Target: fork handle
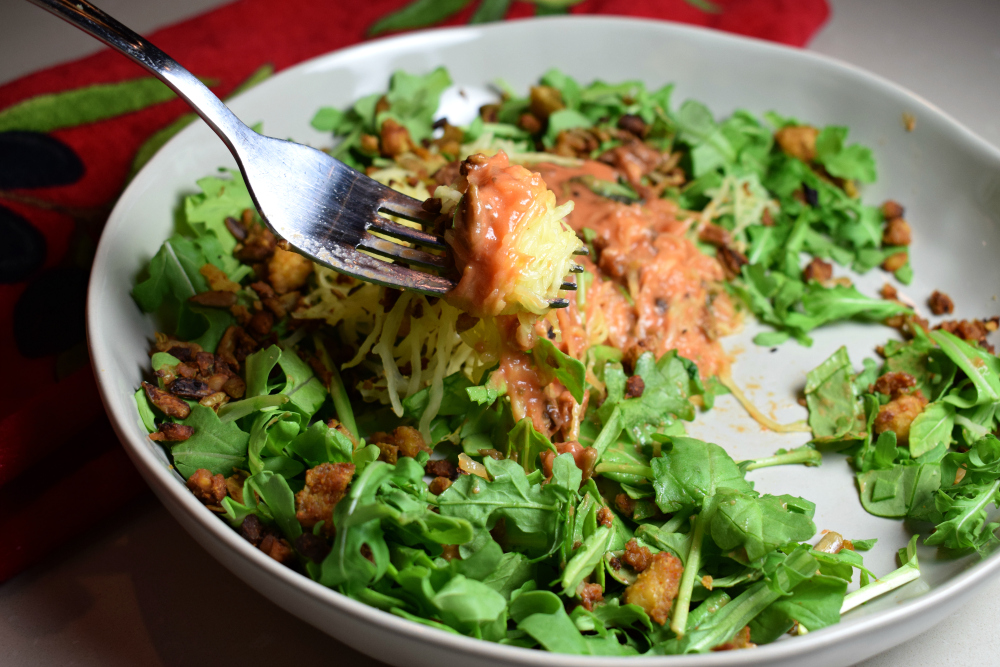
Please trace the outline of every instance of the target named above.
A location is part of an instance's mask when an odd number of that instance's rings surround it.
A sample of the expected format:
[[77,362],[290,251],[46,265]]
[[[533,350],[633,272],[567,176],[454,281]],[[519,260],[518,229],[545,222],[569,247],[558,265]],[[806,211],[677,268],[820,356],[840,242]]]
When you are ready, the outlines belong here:
[[160,79],[190,105],[220,137],[234,154],[245,145],[253,132],[229,110],[222,101],[191,73],[154,45],[95,6],[84,0],[27,0],[52,13],[103,42],[140,65]]

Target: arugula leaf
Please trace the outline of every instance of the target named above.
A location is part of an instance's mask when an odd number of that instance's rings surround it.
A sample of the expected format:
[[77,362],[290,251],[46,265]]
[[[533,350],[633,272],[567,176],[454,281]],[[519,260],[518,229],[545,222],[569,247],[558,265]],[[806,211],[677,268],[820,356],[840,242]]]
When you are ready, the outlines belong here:
[[974,387],[972,397],[954,391],[945,396],[944,400],[960,407],[965,407],[1000,402],[1000,359],[970,345],[956,336],[944,330],[936,330],[929,333],[932,340],[938,344],[942,350],[966,375]]
[[593,124],[590,118],[576,110],[569,108],[565,108],[554,112],[549,116],[547,129],[543,139],[545,145],[550,147],[554,145],[559,133],[565,130],[580,128],[590,128]]
[[172,445],[171,452],[175,467],[185,479],[191,476],[197,469],[206,468],[214,474],[231,474],[233,468],[245,467],[249,435],[243,431],[233,422],[222,422],[212,409],[199,405],[194,405],[188,418],[184,420],[185,425],[193,426],[194,432],[189,439]]
[[438,499],[438,506],[441,514],[465,519],[477,529],[492,529],[499,517],[505,519],[508,532],[515,529],[521,533],[532,536],[544,553],[560,541],[560,520],[563,504],[554,490],[529,481],[522,467],[515,462],[508,459],[497,461],[487,457],[484,462],[494,481],[490,482],[473,475],[461,476]]
[[745,479],[738,466],[724,449],[718,445],[686,437],[671,437],[668,442],[673,446],[651,462],[654,474],[653,486],[656,492],[656,503],[664,513],[672,513],[687,509],[700,509],[706,499],[715,495],[718,489],[725,488],[738,492],[751,493],[753,488]]
[[155,417],[152,406],[144,389],[140,388],[134,395],[140,419],[140,423],[150,434],[157,430],[155,423]]
[[266,506],[274,520],[287,538],[293,542],[302,532],[302,528],[295,515],[295,504],[294,495],[284,477],[280,474],[265,470],[250,477],[247,481],[248,486],[260,497],[260,501]]
[[846,348],[842,347],[817,367],[807,374],[807,382],[804,391],[809,412],[808,422],[816,442],[831,442],[862,438],[865,432],[865,415],[861,409],[853,380],[853,372]]
[[720,549],[727,551],[743,546],[750,561],[756,561],[777,548],[793,542],[808,540],[815,534],[816,528],[812,520],[814,505],[804,499],[785,495],[779,496],[747,494],[721,487],[716,491],[706,512],[710,519],[709,529],[713,540]]
[[544,371],[553,375],[570,392],[578,404],[583,402],[586,385],[585,377],[586,369],[582,362],[562,352],[547,338],[538,338],[533,354],[536,364]]
[[534,430],[531,418],[525,418],[518,422],[511,431],[508,437],[508,449],[506,456],[520,463],[526,473],[532,473],[537,469],[536,462],[540,453],[544,451],[556,451],[555,447],[548,438]]
[[[609,371],[605,369],[605,381],[609,386],[608,397],[597,413],[603,423],[603,427],[593,446],[601,456],[609,445],[616,440],[623,430],[629,430],[633,436],[642,437],[637,430],[647,425],[658,427],[672,423],[674,417],[685,420],[693,420],[695,413],[689,397],[705,393],[695,364],[677,354],[676,350],[670,350],[656,362],[651,352],[644,352],[635,363],[635,374],[644,380],[644,391],[640,397],[624,399],[624,376],[619,369],[617,379],[608,375]],[[613,394],[611,386],[615,385]]]
[[[380,486],[394,474],[394,467],[383,462],[377,461],[370,464],[359,474],[354,477],[347,494],[335,507],[333,518],[336,533],[332,549],[320,566],[319,582],[328,587],[341,587],[346,591],[356,591],[382,578],[389,566],[389,553],[380,524],[381,517],[388,514],[388,508],[376,500]],[[371,560],[362,553],[362,546],[367,546]]]
[[278,362],[281,355],[281,349],[276,345],[271,345],[267,349],[263,349],[248,355],[245,361],[246,391],[245,396],[249,398],[263,395],[268,393],[268,379],[271,371]]
[[326,399],[328,392],[311,368],[298,356],[292,348],[288,347],[282,350],[278,360],[279,365],[286,376],[286,384],[281,393],[288,396],[290,405],[308,419],[320,408]]
[[911,422],[909,438],[909,450],[912,457],[916,458],[942,445],[947,448],[952,442],[952,433],[955,422],[955,407],[941,401],[928,404],[921,413]]
[[876,169],[871,149],[858,144],[844,146],[844,141],[848,133],[848,128],[840,126],[828,126],[823,129],[816,138],[816,161],[823,165],[831,175],[848,179],[854,179],[869,183],[876,181]]
[[165,298],[169,296],[180,303],[184,303],[190,297],[200,292],[206,291],[208,287],[204,277],[200,274],[199,269],[207,262],[203,254],[192,241],[178,235],[174,235],[164,243],[151,260],[148,269],[149,277],[135,286],[132,292],[133,297],[144,312],[153,312],[159,309]]
[[819,574],[796,586],[790,596],[777,600],[766,608],[750,622],[752,642],[769,643],[776,640],[791,629],[796,622],[811,631],[839,623],[847,586],[849,582],[838,577]]
[[337,463],[349,463],[353,461],[353,443],[344,435],[335,429],[330,429],[323,421],[318,421],[297,435],[287,446],[289,451],[299,456],[313,466],[326,462]]
[[934,494],[941,485],[941,468],[939,464],[925,464],[921,465],[897,465],[887,469],[875,469],[859,473],[857,477],[861,495],[861,501],[866,511],[877,516],[900,518],[919,512],[926,513],[933,505]]
[[184,208],[185,219],[194,231],[200,236],[212,231],[226,254],[231,254],[236,244],[236,240],[225,226],[225,217],[238,216],[246,209],[255,210],[255,206],[240,172],[236,170],[224,170],[229,173],[230,178],[207,177],[198,180],[197,184],[203,192],[185,197]]
[[999,541],[994,532],[1000,527],[1000,523],[988,521],[986,507],[991,504],[995,506],[1000,502],[1000,478],[989,484],[960,486],[954,489],[939,490],[935,498],[935,508],[944,516],[944,521],[938,523],[934,531],[924,542],[928,545],[943,545],[956,550],[970,549],[985,552],[987,546]]

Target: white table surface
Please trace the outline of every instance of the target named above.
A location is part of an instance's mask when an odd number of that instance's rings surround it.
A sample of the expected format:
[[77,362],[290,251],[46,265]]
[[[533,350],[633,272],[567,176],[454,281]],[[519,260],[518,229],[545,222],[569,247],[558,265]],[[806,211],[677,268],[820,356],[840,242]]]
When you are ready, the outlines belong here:
[[[0,587],[0,664],[15,666],[42,665],[218,665],[335,664],[357,666],[380,664],[339,643],[282,610],[249,588],[201,549],[155,500],[148,500],[111,519],[105,527]],[[995,145],[1000,143],[1000,0],[831,0],[832,17],[808,48],[871,70],[916,91]],[[1000,582],[988,584],[964,608],[924,635],[862,663],[863,667],[929,667],[1000,664],[1000,641],[995,630],[1000,619]],[[92,39],[23,1],[0,0],[0,83],[95,51],[100,46]],[[223,4],[218,0],[100,0],[102,8],[142,33]]]

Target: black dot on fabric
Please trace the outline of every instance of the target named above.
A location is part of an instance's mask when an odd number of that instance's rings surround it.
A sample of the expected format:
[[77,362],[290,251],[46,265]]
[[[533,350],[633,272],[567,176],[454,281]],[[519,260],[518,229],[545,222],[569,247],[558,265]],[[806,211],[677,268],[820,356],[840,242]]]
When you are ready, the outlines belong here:
[[63,267],[46,270],[31,282],[15,304],[13,316],[14,337],[19,352],[26,358],[37,358],[65,351],[85,338],[85,309],[88,274],[86,270],[75,267]]
[[0,284],[21,282],[42,266],[45,260],[47,248],[46,240],[43,234],[17,213],[0,205]]
[[83,176],[85,169],[83,162],[70,147],[57,139],[48,135],[35,132],[21,131],[0,132],[0,189],[39,188],[66,185],[76,182]]

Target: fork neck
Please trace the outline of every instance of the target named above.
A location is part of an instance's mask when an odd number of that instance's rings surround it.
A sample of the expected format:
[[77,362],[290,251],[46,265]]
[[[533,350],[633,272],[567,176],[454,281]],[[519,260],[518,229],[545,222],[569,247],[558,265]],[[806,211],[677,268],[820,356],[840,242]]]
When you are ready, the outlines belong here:
[[240,155],[255,133],[243,123],[196,77],[161,50],[130,29],[85,0],[27,0],[56,15],[98,39],[143,67],[161,80],[191,106],[219,136],[236,156]]

